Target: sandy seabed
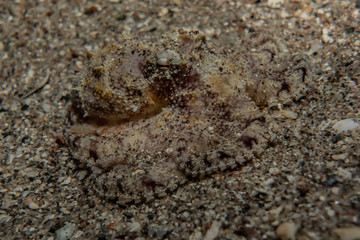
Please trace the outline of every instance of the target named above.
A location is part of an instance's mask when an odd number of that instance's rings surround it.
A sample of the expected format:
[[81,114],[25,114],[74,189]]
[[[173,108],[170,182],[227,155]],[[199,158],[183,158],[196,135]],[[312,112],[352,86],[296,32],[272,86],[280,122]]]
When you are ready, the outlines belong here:
[[[0,237],[4,239],[215,239],[338,239],[347,240],[360,238],[359,216],[360,208],[360,127],[341,132],[333,126],[341,120],[352,119],[355,123],[360,121],[359,59],[360,41],[360,1],[305,1],[287,0],[249,1],[115,1],[19,1],[0,1],[0,104],[0,143],[1,176]],[[64,134],[72,84],[85,64],[87,52],[94,52],[119,41],[124,34],[140,37],[147,35],[159,36],[174,27],[188,27],[198,29],[205,33],[209,42],[216,42],[224,52],[235,52],[248,34],[266,34],[281,39],[281,51],[306,54],[310,57],[316,88],[298,103],[273,110],[278,124],[278,136],[261,155],[241,168],[194,180],[161,198],[145,203],[124,206],[99,198],[92,188],[88,178],[88,168],[71,157]]]

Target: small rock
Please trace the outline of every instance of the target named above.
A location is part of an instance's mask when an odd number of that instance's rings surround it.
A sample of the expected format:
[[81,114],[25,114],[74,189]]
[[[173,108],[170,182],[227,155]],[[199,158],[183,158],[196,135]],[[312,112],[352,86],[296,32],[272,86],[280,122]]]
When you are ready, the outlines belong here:
[[286,177],[287,179],[290,183],[294,183],[296,180],[294,176],[289,175]]
[[269,212],[271,213],[269,214],[275,215],[273,216],[278,217],[283,210],[285,208],[283,206],[279,206],[279,207],[275,209],[271,209]]
[[276,175],[280,173],[280,170],[278,168],[274,167],[275,168],[271,168],[270,167],[269,172],[271,175]]
[[255,227],[251,225],[247,224],[246,225],[240,226],[239,227],[237,230],[237,235],[243,236],[247,239],[254,239],[254,236],[256,233]]
[[180,0],[174,0],[174,3],[179,6],[180,4],[181,6],[182,1]]
[[216,238],[219,232],[219,229],[221,225],[221,223],[217,221],[214,221],[211,226],[208,230],[204,238],[202,239],[205,240],[212,240]]
[[163,239],[166,235],[172,231],[172,228],[170,227],[165,227],[154,224],[151,224],[149,228],[149,235],[152,237],[156,237],[158,239]]
[[33,201],[34,200],[30,197],[29,197],[27,198],[26,198],[24,202],[26,206],[30,209],[34,210],[39,209],[39,205]]
[[1,52],[5,50],[5,44],[4,43],[0,41],[0,50]]
[[346,119],[338,121],[333,125],[333,129],[334,129],[338,132],[336,133],[341,133],[345,131],[352,130],[360,126],[358,123],[357,123],[352,119]]
[[55,218],[55,215],[53,214],[49,214],[51,215],[46,216],[43,221],[43,223],[44,223]]
[[297,119],[297,114],[295,112],[288,110],[282,110],[281,113],[283,116],[289,119]]
[[332,187],[331,190],[332,193],[336,195],[339,195],[340,193],[340,188],[338,187]]
[[333,230],[333,233],[338,236],[340,240],[355,240],[360,239],[360,227],[350,227],[348,228],[338,228]]
[[0,215],[0,224],[3,225],[10,221],[12,218],[11,216],[5,214],[1,214],[3,215]]
[[120,14],[116,17],[116,20],[121,21],[122,21],[126,19],[126,14],[122,13]]
[[31,168],[27,168],[23,170],[22,175],[27,177],[30,178],[34,178],[38,176],[39,174],[39,172]]
[[48,103],[43,103],[41,106],[45,113],[50,113],[51,111],[51,105],[47,104]]
[[277,238],[279,238],[284,240],[291,239],[289,240],[294,240],[296,239],[295,236],[298,229],[297,225],[294,223],[290,222],[286,222],[279,225],[276,230],[276,234]]
[[[117,226],[118,222],[117,224],[117,221],[114,221],[110,222],[107,226],[107,228],[110,230],[115,230]],[[131,225],[130,226],[131,228]]]
[[190,216],[189,212],[185,211],[183,214],[183,217],[186,219],[188,219]]
[[84,9],[84,14],[89,15],[91,15],[99,11],[98,7],[94,5],[93,5],[89,7]]
[[64,180],[60,185],[68,185],[71,181],[71,177],[68,177],[65,179]]
[[271,8],[281,8],[284,4],[284,0],[268,0],[267,3],[267,5]]
[[84,237],[83,238],[84,232],[80,230],[79,230],[71,237],[74,239],[83,239]]
[[75,226],[71,224],[69,224],[65,225],[65,226],[61,228],[56,231],[56,236],[58,240],[69,240],[73,234],[75,230]]
[[134,222],[130,224],[129,228],[130,230],[128,231],[133,232],[140,232],[141,228],[141,226],[139,222]]
[[338,168],[337,171],[337,175],[343,178],[344,179],[350,180],[352,177],[352,173],[347,170],[342,168]]
[[334,39],[330,36],[329,35],[329,30],[328,28],[324,28],[322,31],[322,39],[324,43],[330,43],[334,42]]
[[272,185],[275,181],[274,178],[271,178],[267,179],[267,180],[263,182],[263,186],[268,186],[268,187]]
[[332,209],[329,207],[325,207],[325,210],[327,214],[330,218],[333,218],[335,216],[336,212]]
[[61,212],[67,215],[69,215],[71,212],[69,210],[64,207],[63,206],[60,210]]
[[28,205],[28,209],[29,208],[33,210],[39,209],[39,205],[36,203],[32,202]]
[[347,156],[347,154],[345,153],[343,154],[339,154],[333,155],[330,157],[334,160],[345,160]]
[[309,51],[309,55],[311,55],[320,51],[323,47],[322,43],[314,43],[310,50]]
[[84,179],[86,177],[87,173],[87,171],[85,170],[80,171],[77,175],[78,180],[80,180],[80,181]]
[[191,235],[189,239],[190,240],[202,240],[203,238],[201,231],[197,230],[195,230]]

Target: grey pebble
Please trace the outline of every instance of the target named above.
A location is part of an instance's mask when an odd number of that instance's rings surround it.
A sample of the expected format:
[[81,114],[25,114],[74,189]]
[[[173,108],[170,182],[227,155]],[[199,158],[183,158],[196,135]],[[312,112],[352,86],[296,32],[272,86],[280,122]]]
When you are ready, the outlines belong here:
[[66,240],[70,239],[73,234],[75,230],[75,226],[71,224],[69,224],[65,225],[65,226],[61,228],[56,231],[56,238],[59,240]]
[[151,224],[149,228],[149,235],[152,237],[156,237],[158,239],[162,239],[166,237],[166,235],[172,231],[172,228],[170,227],[165,227],[154,224]]

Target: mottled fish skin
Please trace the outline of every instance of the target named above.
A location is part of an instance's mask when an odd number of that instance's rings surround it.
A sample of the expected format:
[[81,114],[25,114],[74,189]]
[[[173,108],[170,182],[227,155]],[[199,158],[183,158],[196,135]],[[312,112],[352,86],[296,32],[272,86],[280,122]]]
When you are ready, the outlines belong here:
[[[155,41],[149,38],[137,39],[123,39],[119,44],[111,45],[94,55],[74,85],[70,112],[68,136],[73,156],[90,169],[89,180],[94,191],[100,196],[120,204],[138,203],[165,196],[191,179],[200,179],[204,176],[236,168],[262,153],[276,136],[275,131],[276,122],[264,108],[278,104],[288,104],[306,94],[311,79],[311,75],[306,57],[297,55],[286,55],[273,60],[272,51],[268,60],[268,52],[252,56],[248,54],[227,56],[210,51],[204,34],[196,30],[175,29]],[[258,61],[288,61],[289,65],[278,69],[267,69]]]

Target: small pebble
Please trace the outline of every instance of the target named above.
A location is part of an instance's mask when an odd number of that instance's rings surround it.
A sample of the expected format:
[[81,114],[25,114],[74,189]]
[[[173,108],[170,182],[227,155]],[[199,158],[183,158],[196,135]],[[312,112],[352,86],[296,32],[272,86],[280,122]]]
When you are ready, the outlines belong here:
[[356,240],[360,239],[360,227],[351,227],[347,228],[338,228],[334,230],[333,229],[334,234],[338,236],[340,240]]
[[39,205],[33,201],[34,200],[30,197],[29,197],[27,198],[26,198],[24,202],[26,206],[30,209],[34,210],[39,209]]
[[275,168],[271,168],[270,167],[269,172],[271,175],[276,175],[280,173],[280,170],[278,168],[274,167]]
[[280,224],[276,230],[276,234],[277,238],[279,238],[284,240],[291,239],[289,240],[294,240],[296,239],[295,236],[298,229],[298,228],[295,223],[290,222],[287,222]]
[[0,41],[0,50],[1,52],[5,50],[5,44],[4,43]]
[[69,210],[64,207],[63,206],[60,210],[62,213],[67,215],[71,213]]
[[87,173],[87,171],[85,170],[80,171],[77,175],[79,181],[80,179],[80,181],[84,179],[86,177]]
[[340,193],[340,188],[338,187],[332,187],[331,190],[332,193],[336,195],[339,195]]
[[192,240],[202,240],[203,238],[201,231],[197,230],[196,229],[192,235],[191,235],[189,239]]
[[172,228],[170,227],[165,227],[154,224],[151,224],[149,228],[149,234],[152,238],[163,239],[166,235],[172,231]]
[[267,3],[267,5],[271,8],[279,8],[283,6],[284,4],[284,0],[268,0]]
[[333,218],[335,216],[336,212],[332,209],[329,207],[325,207],[326,212],[329,217]]
[[43,103],[41,106],[45,113],[47,113],[51,112],[51,105],[47,104],[48,103]]
[[25,176],[29,178],[34,178],[38,176],[39,174],[39,172],[31,168],[27,168],[23,170],[22,174]]
[[275,182],[274,178],[271,178],[267,179],[267,180],[263,182],[263,186],[270,186]]
[[343,178],[344,179],[350,180],[352,177],[352,173],[347,170],[342,168],[338,168],[337,171],[337,175]]
[[31,209],[34,210],[39,209],[39,205],[36,203],[32,202],[27,206]]
[[221,225],[221,223],[217,221],[214,221],[211,226],[208,230],[203,240],[214,240],[217,236],[219,232],[219,229]]
[[84,9],[84,14],[89,15],[91,15],[99,11],[98,7],[94,5],[93,5],[89,7]]
[[71,237],[73,234],[75,230],[75,228],[72,224],[69,224],[65,225],[65,226],[61,228],[56,231],[56,236],[58,240],[67,240],[71,239]]
[[333,129],[334,129],[338,132],[336,133],[341,133],[345,131],[352,130],[360,126],[358,123],[357,123],[352,119],[346,119],[338,121],[333,125]]
[[345,160],[347,156],[347,154],[343,153],[345,154],[339,154],[333,155],[330,157],[334,160]]
[[131,223],[129,227],[131,229],[128,231],[133,232],[140,232],[141,228],[141,227],[140,223],[136,222],[132,222],[134,223]]
[[282,110],[281,113],[283,116],[289,119],[297,119],[297,114],[295,112],[288,110]]
[[11,216],[4,214],[2,215],[0,215],[0,224],[3,225],[10,221],[12,218]]
[[324,28],[322,31],[322,39],[324,43],[330,43],[334,42],[334,39],[330,36],[329,35],[329,30],[328,28]]
[[269,212],[276,217],[278,217],[281,212],[283,211],[284,207],[283,206],[279,206],[279,207],[275,209],[271,209]]
[[60,185],[68,185],[71,181],[71,177],[67,177]]

